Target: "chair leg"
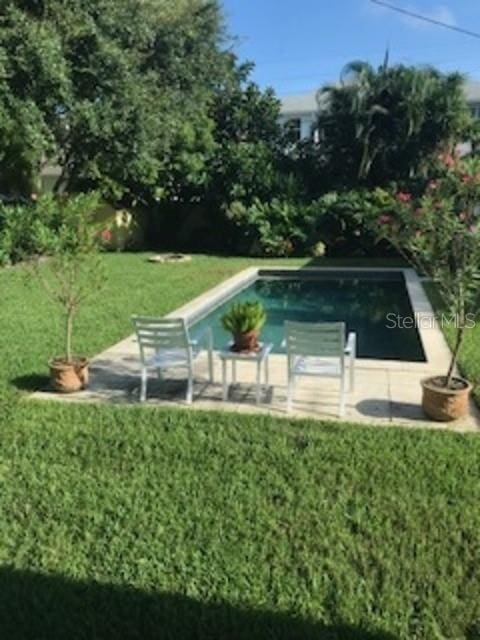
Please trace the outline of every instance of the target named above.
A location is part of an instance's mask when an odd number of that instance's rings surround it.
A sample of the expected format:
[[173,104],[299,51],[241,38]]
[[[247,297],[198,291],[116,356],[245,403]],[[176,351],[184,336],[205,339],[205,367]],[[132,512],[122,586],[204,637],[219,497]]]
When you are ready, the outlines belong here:
[[287,412],[291,412],[292,408],[294,391],[294,383],[295,385],[294,377],[293,375],[289,373],[288,376],[288,380],[287,401]]
[[147,391],[147,371],[146,367],[142,367],[141,376],[140,402],[142,402],[142,403],[146,401]]
[[355,374],[355,358],[353,354],[350,357],[349,369],[351,370],[349,372],[350,376],[349,389],[350,391],[354,391]]
[[343,371],[340,381],[340,392],[339,413],[339,417],[343,417],[345,413],[345,371]]
[[222,360],[222,398],[224,402],[226,402],[228,398],[228,393],[227,372],[227,366],[226,361],[223,357]]
[[193,372],[190,368],[189,371],[187,386],[187,391],[186,400],[187,404],[192,404],[193,400]]
[[256,390],[255,388],[256,404],[258,405],[260,404],[261,382],[261,363],[257,361],[256,382]]
[[208,359],[209,375],[210,383],[214,384],[214,375],[213,358],[213,354],[211,349],[209,349],[208,352]]

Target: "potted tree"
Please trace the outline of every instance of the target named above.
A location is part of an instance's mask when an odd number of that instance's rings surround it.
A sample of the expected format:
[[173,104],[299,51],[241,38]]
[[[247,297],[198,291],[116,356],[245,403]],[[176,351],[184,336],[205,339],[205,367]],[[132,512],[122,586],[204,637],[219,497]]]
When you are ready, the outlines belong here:
[[259,342],[259,333],[266,320],[266,312],[264,306],[258,301],[247,301],[233,304],[227,312],[221,319],[223,327],[232,334],[233,338],[232,351],[239,352],[249,352],[258,351],[260,347]]
[[438,178],[428,182],[417,196],[404,191],[388,192],[380,189],[375,192],[376,205],[380,204],[382,212],[380,216],[376,215],[375,226],[379,236],[387,239],[420,273],[430,277],[445,306],[446,314],[440,319],[450,323],[454,330],[452,355],[448,369],[445,373],[422,380],[424,412],[434,420],[445,421],[457,419],[467,412],[471,383],[456,374],[457,363],[466,330],[475,322],[480,299],[480,163],[477,159],[460,160],[449,155],[443,158],[443,168]]
[[[51,387],[57,391],[65,393],[78,391],[88,384],[88,357],[76,355],[73,348],[73,337],[74,321],[81,306],[90,298],[98,294],[105,280],[103,262],[100,255],[102,238],[94,221],[98,204],[98,197],[94,194],[83,194],[73,197],[55,200],[55,225],[42,226],[42,216],[40,210],[37,222],[36,233],[39,255],[48,255],[48,260],[35,260],[33,264],[33,274],[52,301],[61,308],[64,319],[64,353],[49,360]],[[44,203],[39,203],[39,209],[44,205],[52,208],[52,198]]]

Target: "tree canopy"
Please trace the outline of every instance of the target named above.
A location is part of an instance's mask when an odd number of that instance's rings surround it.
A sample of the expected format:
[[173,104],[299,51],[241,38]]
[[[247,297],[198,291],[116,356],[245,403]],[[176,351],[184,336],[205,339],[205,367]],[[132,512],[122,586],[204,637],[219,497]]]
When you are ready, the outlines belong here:
[[225,65],[221,45],[223,30],[219,8],[215,1],[195,0],[175,2],[147,0],[4,0],[0,4],[0,135],[0,187],[23,194],[34,188],[43,162],[57,161],[63,169],[60,184],[70,190],[95,186],[115,199],[161,198],[172,188],[175,176],[181,173],[183,182],[202,180],[203,156],[213,146],[212,123],[208,116],[208,107],[215,84]]
[[469,125],[470,119],[463,91],[463,78],[459,73],[444,74],[432,68],[418,68],[399,65],[390,67],[387,60],[377,70],[363,62],[352,62],[343,69],[339,85],[326,87],[318,93],[319,106],[318,125],[320,142],[317,147],[317,166],[327,174],[326,178],[331,185],[382,184],[392,180],[408,179],[424,173],[433,155],[461,140]]

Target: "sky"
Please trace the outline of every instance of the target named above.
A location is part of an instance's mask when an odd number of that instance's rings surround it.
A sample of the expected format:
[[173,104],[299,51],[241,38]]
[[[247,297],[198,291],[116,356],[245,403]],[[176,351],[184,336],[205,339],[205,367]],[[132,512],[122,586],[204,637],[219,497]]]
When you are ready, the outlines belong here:
[[336,81],[344,64],[353,60],[365,60],[378,66],[383,60],[388,46],[391,62],[418,65],[433,65],[445,72],[459,70],[471,79],[480,80],[480,0],[386,0],[398,7],[478,33],[478,39],[413,19],[376,5],[370,0],[223,0],[227,30],[234,38],[232,47],[242,60],[250,60],[256,64],[252,78],[263,87],[272,86],[280,96],[303,93],[317,88],[323,84]]

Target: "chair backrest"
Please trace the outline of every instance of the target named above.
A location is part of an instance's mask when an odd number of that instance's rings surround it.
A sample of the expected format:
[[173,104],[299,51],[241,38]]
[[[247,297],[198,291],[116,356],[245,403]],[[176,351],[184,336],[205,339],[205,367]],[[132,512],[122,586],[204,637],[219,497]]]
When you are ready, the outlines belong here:
[[141,354],[143,359],[146,350],[153,350],[155,351],[177,349],[183,349],[190,355],[191,350],[187,328],[185,320],[181,318],[174,318],[170,319],[140,316],[133,316],[132,319],[137,337]]
[[312,323],[294,322],[286,321],[285,328],[287,348],[287,353],[290,358],[291,355],[308,356],[337,357],[343,360],[345,347],[345,323],[341,322],[331,323]]

